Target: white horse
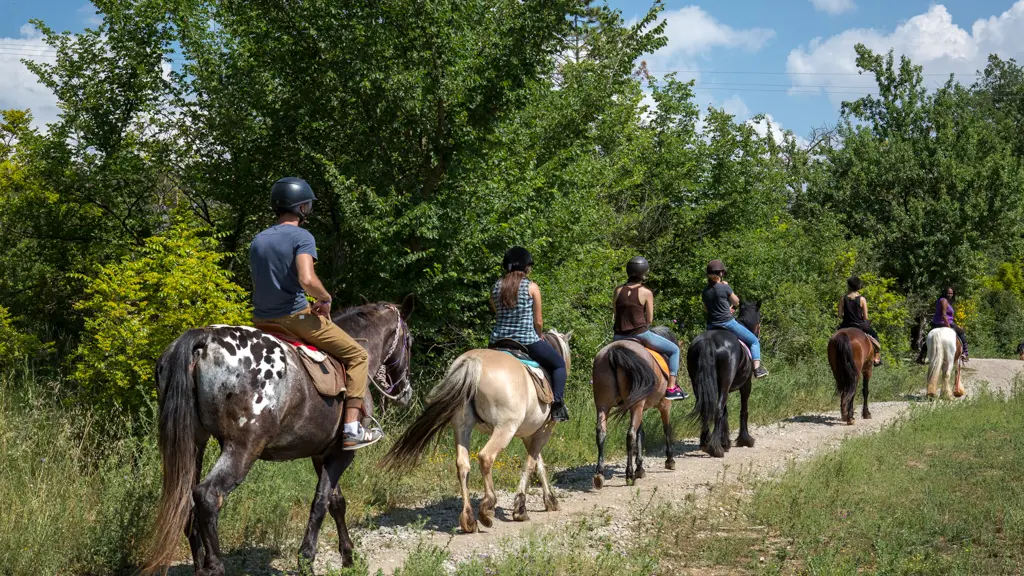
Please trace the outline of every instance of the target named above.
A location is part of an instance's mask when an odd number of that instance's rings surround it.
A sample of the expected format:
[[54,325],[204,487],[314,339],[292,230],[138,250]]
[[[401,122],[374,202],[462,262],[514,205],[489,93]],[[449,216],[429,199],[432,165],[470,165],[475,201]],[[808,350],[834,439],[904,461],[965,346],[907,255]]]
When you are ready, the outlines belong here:
[[[962,353],[962,346],[953,329],[945,327],[931,329],[927,336],[927,394],[930,399],[939,395],[939,380],[941,376],[943,383],[943,393],[948,396],[962,397],[965,393],[961,380],[960,364]],[[950,390],[950,379],[955,368],[956,372],[955,390]]]
[[[475,349],[462,354],[450,367],[443,380],[428,395],[424,411],[389,451],[380,465],[393,469],[404,469],[415,465],[423,451],[435,435],[450,424],[453,429],[457,448],[457,469],[463,500],[463,508],[459,519],[462,530],[467,533],[477,532],[477,520],[473,515],[469,497],[468,478],[471,465],[469,449],[473,428],[491,436],[478,455],[479,466],[485,483],[485,495],[479,506],[479,522],[486,527],[492,527],[496,499],[492,476],[492,467],[498,454],[505,449],[514,437],[522,438],[528,454],[513,506],[513,519],[518,522],[528,520],[525,506],[527,482],[535,469],[539,474],[546,511],[559,510],[558,503],[549,486],[541,454],[553,431],[554,424],[549,418],[550,406],[539,402],[535,386],[525,366],[510,354],[493,349]],[[562,335],[554,330],[544,333],[544,339],[554,347],[565,361],[567,373],[570,369],[569,334]]]

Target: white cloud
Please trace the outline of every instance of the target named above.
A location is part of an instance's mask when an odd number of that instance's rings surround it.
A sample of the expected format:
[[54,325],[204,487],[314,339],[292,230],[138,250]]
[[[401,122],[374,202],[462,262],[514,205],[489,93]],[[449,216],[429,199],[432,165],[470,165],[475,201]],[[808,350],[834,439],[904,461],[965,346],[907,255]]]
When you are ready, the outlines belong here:
[[0,38],[0,78],[4,79],[0,84],[0,109],[30,109],[34,116],[36,125],[41,126],[56,120],[59,112],[56,98],[50,90],[39,83],[36,77],[23,63],[24,59],[45,62],[53,62],[55,53],[43,40],[41,35],[30,23],[21,26],[19,38]]
[[745,119],[751,117],[751,111],[739,95],[734,94],[728,98],[722,103],[721,108],[727,113],[739,118]]
[[898,55],[906,55],[915,63],[923,67],[928,88],[935,88],[944,83],[949,73],[955,73],[960,82],[971,83],[976,71],[984,68],[989,54],[996,53],[1003,58],[1021,59],[1024,55],[1024,0],[1019,0],[1000,15],[974,21],[970,32],[954,24],[948,10],[941,4],[932,5],[927,12],[913,17],[889,33],[871,29],[851,29],[826,39],[815,38],[809,44],[790,51],[787,61],[787,69],[794,87],[791,93],[827,93],[834,103],[857,98],[860,93],[876,88],[871,75],[856,75],[854,44],[863,43],[877,53],[886,53],[891,47]]
[[102,24],[103,19],[98,12],[96,7],[90,2],[88,2],[77,10],[86,25],[94,28]]
[[854,10],[856,7],[854,0],[810,0],[816,10],[828,13],[832,15],[837,15]]
[[[677,10],[665,12],[662,19],[666,22],[665,34],[667,38],[667,45],[645,58],[651,71],[657,75],[663,75],[674,70],[697,70],[696,59],[716,48],[736,48],[754,52],[759,50],[775,35],[773,30],[762,28],[736,29],[718,21],[698,6],[688,6]],[[679,77],[683,79],[695,77],[694,73],[680,73]]]

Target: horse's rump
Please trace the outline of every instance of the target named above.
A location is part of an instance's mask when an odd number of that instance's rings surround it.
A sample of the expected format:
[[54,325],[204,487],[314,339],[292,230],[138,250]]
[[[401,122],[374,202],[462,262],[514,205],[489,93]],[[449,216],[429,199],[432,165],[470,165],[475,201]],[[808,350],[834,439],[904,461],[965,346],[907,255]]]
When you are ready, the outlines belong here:
[[508,354],[517,359],[531,379],[534,385],[539,403],[546,405],[551,404],[554,400],[550,373],[530,357],[525,347],[513,340],[501,340],[487,348],[490,350],[494,350]]

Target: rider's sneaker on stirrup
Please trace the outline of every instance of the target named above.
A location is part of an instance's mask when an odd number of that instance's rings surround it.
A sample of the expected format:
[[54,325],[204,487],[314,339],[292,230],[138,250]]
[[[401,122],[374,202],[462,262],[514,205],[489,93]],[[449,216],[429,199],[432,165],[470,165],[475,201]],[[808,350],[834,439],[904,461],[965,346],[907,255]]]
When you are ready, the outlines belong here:
[[671,401],[676,400],[681,400],[685,399],[690,396],[679,387],[674,387],[676,388],[666,390],[665,398]]
[[569,420],[569,415],[563,403],[554,403],[551,410],[550,417],[552,421],[557,422],[563,422]]
[[342,450],[348,451],[357,450],[371,445],[377,442],[383,438],[383,431],[379,428],[364,428],[361,423],[355,436],[348,433],[343,433]]
[[754,378],[762,378],[769,375],[769,373],[763,366],[759,366],[754,372]]

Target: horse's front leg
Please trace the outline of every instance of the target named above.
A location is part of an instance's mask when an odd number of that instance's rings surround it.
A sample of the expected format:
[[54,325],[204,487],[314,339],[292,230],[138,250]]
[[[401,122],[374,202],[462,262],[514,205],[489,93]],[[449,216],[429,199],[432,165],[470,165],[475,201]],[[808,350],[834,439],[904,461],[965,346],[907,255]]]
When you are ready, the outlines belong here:
[[672,470],[676,469],[672,451],[673,441],[673,430],[671,422],[671,414],[670,409],[671,405],[671,401],[667,399],[663,399],[660,403],[658,407],[662,422],[665,439],[665,456],[666,454],[665,469]]
[[546,511],[557,511],[561,508],[549,484],[542,455],[542,450],[549,440],[553,430],[553,426],[545,426],[532,437],[527,447],[530,458],[535,464],[535,468],[541,484],[543,499]]
[[748,414],[749,399],[752,388],[752,384],[749,379],[740,390],[741,407],[740,418],[740,432],[736,442],[737,447],[753,447],[755,443],[754,439],[750,436],[748,426]]
[[341,476],[354,460],[355,451],[340,451],[325,463],[331,485],[328,503],[328,510],[335,521],[339,538],[339,551],[344,567],[350,567],[354,564],[353,553],[354,545],[348,531],[345,517],[347,507],[347,503],[339,485],[339,481]]
[[595,474],[593,478],[593,485],[595,489],[601,489],[604,483],[605,461],[605,444],[607,433],[607,417],[608,413],[607,409],[600,408],[597,412],[597,421],[595,433],[598,453],[598,457]]

